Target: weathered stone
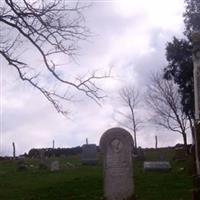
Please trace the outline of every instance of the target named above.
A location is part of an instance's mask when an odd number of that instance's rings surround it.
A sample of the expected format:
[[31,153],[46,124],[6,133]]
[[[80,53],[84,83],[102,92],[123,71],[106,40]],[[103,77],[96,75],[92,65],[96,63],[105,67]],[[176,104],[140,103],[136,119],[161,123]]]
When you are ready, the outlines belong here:
[[97,148],[95,144],[86,144],[82,146],[82,154],[81,158],[82,164],[87,165],[96,165],[97,163]]
[[50,171],[53,171],[51,172],[55,171],[59,171],[60,169],[59,161],[55,160],[56,161],[52,161],[50,165]]
[[144,162],[144,170],[147,171],[169,171],[171,168],[171,166],[169,162],[167,161],[159,162],[161,161],[150,161],[152,162],[148,161],[150,162]]
[[69,162],[68,162],[64,165],[68,168],[75,168],[75,165]]
[[102,136],[100,142],[100,147],[102,155],[103,160],[104,176],[104,195],[106,200],[135,200],[134,194],[133,171],[132,159],[133,141],[132,136],[125,130],[121,128],[113,128],[106,131]]
[[17,171],[24,171],[28,170],[28,168],[27,164],[23,161],[18,161],[17,164]]
[[45,158],[45,149],[39,149],[39,158],[42,160],[46,159]]
[[145,159],[144,152],[142,148],[140,147],[138,147],[136,154],[133,154],[133,159],[135,160],[144,161]]
[[173,160],[176,161],[185,161],[187,158],[186,153],[184,147],[177,147],[174,149],[174,153]]

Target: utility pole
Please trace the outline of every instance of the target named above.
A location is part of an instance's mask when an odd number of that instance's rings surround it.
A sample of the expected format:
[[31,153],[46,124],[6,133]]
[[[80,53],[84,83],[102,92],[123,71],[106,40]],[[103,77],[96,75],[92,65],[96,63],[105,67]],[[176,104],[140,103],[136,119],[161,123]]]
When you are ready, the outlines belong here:
[[196,200],[200,199],[200,32],[195,32],[192,34],[193,50],[193,64],[194,68],[193,72],[194,78],[194,86],[195,106],[195,117],[194,126],[195,132],[194,130],[195,136],[195,151],[196,169],[195,186],[195,190],[193,193],[193,199]]
[[158,138],[159,137],[155,136],[155,149],[159,148],[158,147]]
[[55,140],[53,140],[53,149],[55,149]]
[[16,155],[15,143],[14,142],[12,143],[13,149],[13,158],[15,161]]

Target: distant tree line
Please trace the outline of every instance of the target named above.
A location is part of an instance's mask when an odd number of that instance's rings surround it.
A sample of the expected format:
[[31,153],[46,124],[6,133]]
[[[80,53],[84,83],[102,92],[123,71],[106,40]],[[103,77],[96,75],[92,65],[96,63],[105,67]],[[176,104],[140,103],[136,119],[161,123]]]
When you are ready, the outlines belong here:
[[45,157],[53,157],[51,156],[59,157],[63,155],[65,156],[74,155],[80,154],[82,151],[82,149],[79,145],[78,147],[68,148],[54,148],[56,149],[50,148],[44,148],[38,149],[34,148],[29,151],[28,153],[28,157],[35,158],[39,158],[42,154]]

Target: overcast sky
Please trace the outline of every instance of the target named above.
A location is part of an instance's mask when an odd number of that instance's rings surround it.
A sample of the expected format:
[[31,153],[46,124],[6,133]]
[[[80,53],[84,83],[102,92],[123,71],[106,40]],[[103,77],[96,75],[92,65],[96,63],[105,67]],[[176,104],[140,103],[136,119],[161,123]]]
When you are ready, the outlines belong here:
[[[117,117],[117,110],[122,108],[118,98],[118,90],[124,85],[131,84],[138,88],[141,92],[145,91],[145,87],[148,83],[149,74],[153,71],[159,71],[166,65],[165,54],[165,48],[166,42],[171,40],[173,36],[182,37],[183,27],[184,29],[182,14],[184,10],[183,0],[169,0],[165,1],[157,0],[115,0],[105,1],[93,1],[92,6],[85,11],[86,25],[90,28],[92,35],[88,40],[80,44],[79,54],[76,58],[76,62],[66,62],[61,58],[55,58],[62,60],[62,64],[68,64],[68,73],[82,74],[97,69],[104,71],[108,70],[112,65],[112,79],[103,80],[99,85],[104,89],[108,97],[103,101],[101,107],[91,100],[81,95],[80,100],[73,104],[68,105],[71,115],[67,118],[58,114],[50,103],[37,91],[29,85],[22,82],[18,77],[17,73],[1,58],[1,140],[0,155],[12,155],[12,142],[15,142],[17,154],[27,152],[32,148],[52,147],[52,141],[54,138],[56,147],[69,147],[80,146],[84,144],[87,137],[89,142],[98,144],[101,136],[107,129],[119,125],[115,120]],[[147,147],[154,147],[154,136],[158,134],[158,146],[171,146],[182,141],[182,137],[175,133],[170,133],[151,124],[147,123],[148,113],[141,103],[139,114],[145,122],[138,134],[138,146]],[[34,59],[33,54],[28,59]]]

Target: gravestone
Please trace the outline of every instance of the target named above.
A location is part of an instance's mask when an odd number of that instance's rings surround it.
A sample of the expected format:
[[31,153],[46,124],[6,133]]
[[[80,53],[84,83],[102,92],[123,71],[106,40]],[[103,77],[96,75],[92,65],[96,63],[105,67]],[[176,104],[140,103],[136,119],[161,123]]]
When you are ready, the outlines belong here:
[[46,170],[49,169],[49,163],[46,161],[43,160],[39,162],[38,168],[42,170]]
[[82,164],[87,165],[96,165],[97,163],[97,148],[95,144],[84,144],[82,147],[82,153],[81,158]]
[[45,149],[40,149],[38,150],[39,152],[39,157],[42,162],[45,158]]
[[174,148],[174,153],[173,160],[176,161],[185,161],[187,158],[186,154],[185,149],[184,147],[178,147]]
[[133,160],[144,161],[145,160],[144,151],[141,147],[137,147],[139,148],[137,149],[136,154],[133,154]]
[[163,162],[159,161],[147,161],[149,162],[144,162],[144,166],[142,167],[144,167],[144,171],[169,171],[171,168],[171,166],[169,162],[167,161],[161,161]]
[[100,140],[100,147],[102,155],[103,160],[104,176],[104,194],[105,200],[135,200],[134,193],[133,172],[132,157],[133,145],[133,141],[132,137],[129,132],[121,128],[113,128],[106,131],[102,136]]
[[21,160],[17,162],[17,171],[24,171],[28,170],[28,167],[26,163],[22,160]]
[[50,171],[53,171],[51,172],[55,171],[59,171],[60,169],[59,161],[55,160],[56,161],[52,161],[50,164]]

